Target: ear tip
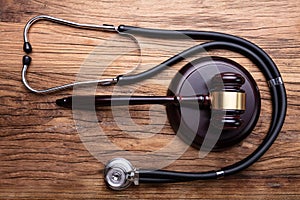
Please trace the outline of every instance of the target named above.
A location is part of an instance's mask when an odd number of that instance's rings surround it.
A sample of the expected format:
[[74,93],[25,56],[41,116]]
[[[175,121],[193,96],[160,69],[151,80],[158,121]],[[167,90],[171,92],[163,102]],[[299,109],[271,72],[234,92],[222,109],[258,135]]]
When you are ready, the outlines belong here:
[[32,52],[32,47],[30,43],[28,42],[24,42],[23,48],[24,52],[26,52],[28,54]]
[[24,55],[23,58],[23,65],[25,65],[29,66],[31,62],[31,60],[32,60],[30,56],[26,55]]

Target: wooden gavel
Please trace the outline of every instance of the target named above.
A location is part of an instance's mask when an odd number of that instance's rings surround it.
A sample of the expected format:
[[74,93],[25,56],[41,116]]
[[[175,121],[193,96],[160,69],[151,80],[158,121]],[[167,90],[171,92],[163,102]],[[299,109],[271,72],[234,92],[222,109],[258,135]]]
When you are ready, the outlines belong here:
[[[209,94],[201,94],[193,96],[128,96],[120,95],[116,96],[108,95],[96,95],[94,98],[96,107],[111,106],[133,105],[154,104],[158,104],[165,105],[172,104],[180,106],[192,106],[199,105],[194,108],[204,109],[211,109],[216,111],[220,111],[220,115],[225,115],[219,117],[226,128],[237,127],[241,125],[242,121],[240,115],[245,111],[246,99],[246,94],[241,88],[245,81],[245,79],[239,74],[230,72],[224,72],[213,77],[211,81],[211,89]],[[86,100],[91,96],[77,96],[75,97],[69,97],[56,100],[56,105],[68,108],[72,108],[72,101],[76,102],[76,108],[82,108],[86,107]]]

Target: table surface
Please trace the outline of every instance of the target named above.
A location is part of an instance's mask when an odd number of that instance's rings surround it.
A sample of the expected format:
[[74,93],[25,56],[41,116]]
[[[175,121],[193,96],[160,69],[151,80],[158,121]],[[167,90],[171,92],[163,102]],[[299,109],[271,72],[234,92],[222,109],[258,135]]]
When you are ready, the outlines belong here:
[[[181,0],[171,1],[134,1],[130,0],[116,1],[98,1],[68,0],[64,1],[12,0],[0,0],[0,7],[0,94],[0,199],[177,199],[300,199],[300,169],[299,101],[300,69],[300,30],[299,1],[290,0],[286,1],[229,1],[225,0],[209,1]],[[279,68],[286,86],[288,101],[288,109],[285,123],[277,140],[265,155],[251,167],[235,175],[218,180],[200,181],[157,185],[143,184],[118,192],[107,189],[103,181],[103,162],[121,153],[138,155],[134,161],[137,167],[160,165],[149,154],[164,148],[174,137],[174,133],[165,116],[165,109],[161,106],[144,105],[113,109],[106,107],[91,113],[82,113],[60,108],[55,105],[55,100],[72,94],[72,89],[47,95],[39,95],[29,92],[23,85],[21,81],[23,35],[23,27],[30,18],[41,14],[45,14],[82,23],[111,24],[124,24],[151,28],[204,30],[224,32],[246,38],[263,48],[272,58]],[[30,31],[30,39],[33,46],[32,61],[27,79],[34,88],[44,88],[75,81],[76,77],[85,73],[84,69],[94,69],[86,76],[109,77],[130,72],[139,72],[161,62],[188,45],[204,41],[152,41],[145,38],[137,38],[141,44],[142,59],[139,59],[139,50],[132,40],[117,36],[113,33],[77,29],[46,22],[38,22]],[[237,53],[220,50],[209,53],[219,56],[227,57],[238,62],[250,71],[256,80],[261,93],[262,101],[261,115],[252,134],[239,144],[229,149],[218,152],[211,152],[202,159],[198,150],[190,147],[185,152],[181,152],[178,159],[169,158],[167,153],[153,155],[171,162],[163,169],[182,171],[202,171],[216,169],[233,163],[249,155],[260,143],[264,137],[271,119],[271,107],[269,91],[264,78],[255,65]],[[180,63],[164,73],[135,85],[120,87],[100,87],[96,89],[97,94],[111,94],[165,95],[169,82],[175,72],[181,68],[184,63]],[[100,131],[108,136],[104,142],[96,138]],[[120,150],[113,151],[109,145],[114,146]],[[177,146],[171,150],[176,154]],[[139,61],[141,66],[135,68]]]

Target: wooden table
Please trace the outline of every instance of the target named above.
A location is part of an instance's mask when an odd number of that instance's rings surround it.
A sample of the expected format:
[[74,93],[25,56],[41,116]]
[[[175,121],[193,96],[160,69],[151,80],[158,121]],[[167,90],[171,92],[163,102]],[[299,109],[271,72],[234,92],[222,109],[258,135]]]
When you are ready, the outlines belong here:
[[[183,199],[300,199],[300,173],[299,91],[300,79],[300,32],[299,1],[204,1],[157,1],[85,1],[81,0],[51,1],[27,0],[29,1],[0,0],[0,82],[0,199]],[[97,160],[88,150],[83,142],[78,121],[86,119],[75,119],[71,110],[59,108],[55,104],[56,99],[72,94],[72,90],[46,95],[39,95],[29,92],[21,83],[23,28],[28,19],[40,14],[45,14],[82,23],[94,23],[125,24],[144,27],[172,29],[186,29],[219,31],[240,36],[250,40],[263,48],[273,59],[281,72],[287,90],[288,100],[288,110],[286,120],[280,135],[269,151],[256,163],[245,171],[224,179],[216,180],[156,185],[143,184],[137,187],[131,187],[124,191],[117,192],[107,189],[103,181],[101,151]],[[110,77],[131,71],[138,61],[138,50],[133,42],[110,33],[76,29],[47,22],[36,23],[30,31],[30,39],[34,49],[28,77],[31,85],[37,88],[44,88],[74,81],[82,66],[90,64],[103,71],[102,77]],[[168,122],[164,117],[164,108],[146,106],[132,106],[128,109],[133,122],[129,124],[115,119],[116,112],[106,107],[95,112],[97,121],[92,124],[102,128],[103,132],[107,134],[109,141],[130,152],[148,153],[164,147],[175,136]],[[228,57],[240,63],[249,70],[258,82],[262,98],[262,112],[256,128],[251,135],[240,144],[225,151],[211,153],[200,159],[198,150],[190,148],[164,169],[183,171],[201,171],[218,168],[236,162],[251,153],[259,144],[267,131],[270,120],[271,107],[268,89],[262,74],[252,63],[238,54],[224,51],[213,51],[213,55]],[[116,89],[119,94],[131,92],[142,95],[164,95],[170,80],[176,71],[182,67],[182,62],[168,72],[141,83],[137,87],[129,86]],[[178,50],[180,46],[164,42],[162,46],[142,38],[138,38],[147,48],[142,47],[142,67],[137,68],[135,72],[149,68],[173,55],[172,49]],[[99,57],[108,62],[111,54],[117,57],[105,68],[90,60],[91,55],[99,50]],[[109,94],[113,91],[112,87],[99,88],[96,93]],[[125,49],[129,50],[124,54],[119,54]],[[91,134],[97,134],[97,131],[91,130]]]

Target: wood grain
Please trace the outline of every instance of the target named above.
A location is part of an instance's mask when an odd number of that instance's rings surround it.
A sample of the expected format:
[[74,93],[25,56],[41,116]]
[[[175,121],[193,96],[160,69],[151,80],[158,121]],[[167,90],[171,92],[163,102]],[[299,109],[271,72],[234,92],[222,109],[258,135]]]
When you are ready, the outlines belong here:
[[[0,127],[0,199],[183,199],[300,199],[300,169],[299,103],[300,69],[300,32],[299,1],[227,1],[223,0],[211,1],[180,0],[172,1],[135,1],[131,0],[115,1],[92,1],[74,0],[58,1],[20,0],[0,0]],[[83,23],[94,23],[123,24],[155,28],[209,30],[223,32],[240,36],[250,40],[263,48],[274,60],[280,70],[286,86],[288,97],[288,112],[284,126],[279,137],[269,151],[255,164],[243,172],[221,180],[203,181],[157,185],[145,184],[120,192],[109,191],[104,185],[102,172],[103,164],[93,157],[82,142],[76,120],[90,120],[87,116],[75,120],[71,110],[58,108],[54,103],[56,99],[72,94],[71,90],[44,96],[30,93],[21,82],[22,39],[23,28],[28,19],[39,14],[46,14]],[[133,71],[137,72],[149,68],[171,56],[185,44],[179,42],[157,46],[160,41],[149,41],[144,38],[139,38],[142,46],[142,66],[134,68],[139,61],[138,50],[133,42],[109,33],[76,29],[41,21],[30,30],[30,39],[34,49],[32,55],[33,61],[29,71],[30,83],[36,87],[44,88],[74,81],[82,65],[92,66],[90,71],[102,69],[104,78]],[[108,107],[96,112],[96,124],[102,128],[112,142],[124,150],[147,153],[163,147],[175,136],[168,122],[163,117],[165,113],[163,107],[146,106],[131,106],[129,112],[134,124],[123,124],[127,131],[122,131],[114,118],[116,113]],[[254,150],[263,138],[268,128],[271,112],[270,96],[263,76],[253,64],[238,54],[224,51],[214,51],[213,55],[226,56],[240,63],[248,69],[258,82],[262,97],[262,113],[256,128],[250,136],[239,145],[223,152],[211,153],[201,160],[198,150],[191,148],[165,169],[183,171],[201,171],[219,168],[242,159]],[[113,88],[115,92],[124,93],[133,92],[137,94],[164,95],[170,80],[183,63],[151,80],[143,81],[137,87],[130,86]],[[120,56],[120,51],[127,52],[116,59],[104,69],[94,61],[92,55],[104,62],[109,62],[111,55]],[[161,123],[155,122],[155,118],[162,119],[162,129],[158,132],[142,128],[154,122],[160,127]],[[97,88],[98,94],[111,94],[113,87]],[[124,117],[125,110],[119,114],[120,118]],[[106,152],[100,152],[101,157],[107,156]],[[84,124],[88,128],[93,123],[89,122]],[[147,138],[154,132],[154,136]],[[95,75],[91,73],[86,76]]]

